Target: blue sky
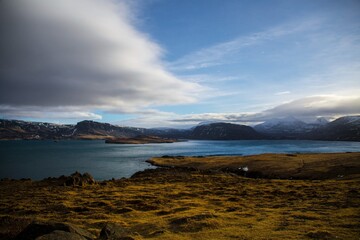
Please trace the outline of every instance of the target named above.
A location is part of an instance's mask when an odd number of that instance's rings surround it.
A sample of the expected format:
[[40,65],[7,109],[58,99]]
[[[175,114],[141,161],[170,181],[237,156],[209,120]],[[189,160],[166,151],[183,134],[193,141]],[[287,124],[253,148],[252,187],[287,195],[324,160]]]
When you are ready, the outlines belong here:
[[[360,2],[355,0],[331,1],[303,1],[288,0],[278,1],[200,0],[196,1],[184,0],[88,1],[82,0],[76,3],[67,0],[57,5],[56,17],[46,15],[45,10],[50,13],[54,7],[41,0],[31,0],[35,6],[33,12],[26,10],[26,3],[9,5],[10,15],[3,17],[11,20],[21,13],[36,31],[28,33],[35,43],[16,43],[13,48],[18,58],[31,60],[18,67],[15,60],[3,57],[0,62],[5,70],[9,66],[20,70],[16,76],[9,70],[2,71],[2,83],[8,90],[0,100],[0,113],[3,117],[67,123],[88,119],[125,125],[148,127],[189,127],[203,121],[222,121],[249,124],[265,121],[270,118],[292,116],[309,121],[321,116],[331,119],[341,116],[360,114]],[[59,29],[65,33],[55,37],[43,28],[39,30],[31,22],[48,22],[45,28]],[[39,47],[38,42],[48,42],[54,37],[55,43],[47,48]],[[34,67],[39,71],[30,71],[39,54],[45,58]],[[87,39],[82,39],[75,27],[78,23]],[[72,36],[63,40],[58,38],[71,32]],[[48,61],[55,54],[60,55],[59,59]],[[5,46],[15,38],[0,42]],[[13,95],[24,95],[23,99],[14,99]],[[77,55],[68,49],[79,49]],[[38,88],[46,89],[37,95]],[[21,30],[20,26],[8,34]],[[84,9],[80,15],[75,9]],[[24,86],[30,89],[24,94]],[[41,49],[37,53],[32,49]],[[13,56],[13,51],[7,54]],[[17,48],[17,44],[24,48]]]

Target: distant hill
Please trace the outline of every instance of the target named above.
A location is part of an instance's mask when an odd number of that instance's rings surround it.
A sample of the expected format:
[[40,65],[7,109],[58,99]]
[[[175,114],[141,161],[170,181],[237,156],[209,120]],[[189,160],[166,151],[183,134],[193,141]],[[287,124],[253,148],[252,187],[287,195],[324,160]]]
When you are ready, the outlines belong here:
[[101,123],[93,121],[91,121],[85,120],[87,121],[82,121],[78,123],[74,126],[74,129],[73,138],[90,138],[88,139],[95,138],[105,138],[120,137],[124,138],[128,137],[128,138],[137,136],[141,134],[141,131],[134,128],[125,127],[121,127],[109,124],[110,123]]
[[360,116],[348,116],[346,117],[342,117],[335,120],[319,127],[319,128],[315,129],[309,133],[303,137],[309,139],[324,140],[328,140],[347,141],[360,141]]
[[348,116],[344,117],[341,117],[329,123],[325,118],[319,118],[315,121],[311,123],[306,123],[297,119],[292,117],[277,119],[273,119],[265,122],[261,124],[255,126],[254,129],[272,139],[297,139],[320,140],[349,141],[360,141],[360,116]]
[[268,120],[261,124],[254,126],[255,130],[273,139],[303,139],[305,134],[307,134],[322,126],[326,125],[329,122],[324,118],[319,118],[315,121],[311,123],[306,123],[302,121],[290,116],[291,117],[280,118],[276,118]]
[[292,117],[286,117],[288,118],[272,119],[267,121],[254,127],[255,130],[269,137],[275,138],[278,139],[286,138],[291,139],[295,139],[297,138],[306,131],[308,130],[308,125],[304,122]]
[[107,123],[102,123],[91,121],[82,121],[74,125],[66,125],[36,122],[30,122],[14,120],[0,120],[0,139],[71,139],[105,139],[115,137],[133,137],[141,134],[141,131],[131,128],[115,126]]
[[246,140],[255,139],[263,139],[264,137],[249,126],[241,125],[226,123],[212,123],[210,124],[200,125],[194,128],[190,136],[191,139],[217,140],[237,140],[248,139]]
[[19,139],[100,139],[123,138],[133,138],[141,135],[152,136],[157,136],[163,138],[188,139],[211,140],[280,139],[297,139],[347,141],[360,141],[360,116],[349,116],[342,117],[330,122],[323,118],[318,119],[314,122],[310,123],[306,123],[295,118],[291,117],[279,119],[273,119],[258,125],[253,128],[248,126],[228,123],[214,123],[202,124],[190,129],[180,129],[164,128],[152,129],[128,127],[124,127],[92,121],[82,121],[74,125],[66,125],[36,122],[30,122],[15,120],[0,120],[0,139],[4,140]]
[[60,139],[67,138],[72,135],[74,129],[72,125],[62,125],[49,123],[33,122],[29,122],[17,120],[0,120],[0,139]]

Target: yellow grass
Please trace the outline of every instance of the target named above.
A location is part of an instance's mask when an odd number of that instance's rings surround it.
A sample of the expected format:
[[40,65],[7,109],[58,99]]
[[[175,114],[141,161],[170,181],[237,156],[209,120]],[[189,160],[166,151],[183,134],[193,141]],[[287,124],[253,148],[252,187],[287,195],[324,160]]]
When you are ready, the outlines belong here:
[[[139,239],[304,239],[360,239],[360,178],[355,174],[350,174],[347,179],[337,177],[324,180],[299,180],[253,179],[219,171],[195,171],[177,168],[168,168],[147,171],[129,179],[102,182],[96,185],[81,187],[70,187],[58,186],[45,182],[17,181],[0,181],[0,236],[7,237],[14,235],[33,220],[49,220],[73,223],[90,231],[97,235],[105,222],[117,222],[130,230],[132,238]],[[182,162],[207,164],[206,170],[229,165],[232,158],[215,157],[207,162],[199,158],[184,158]],[[283,157],[276,155],[262,155],[259,159],[266,159],[273,164],[282,165]],[[359,160],[359,153],[340,155],[336,158],[346,156],[341,164],[346,166],[354,164],[351,155]],[[301,155],[306,163],[312,163],[310,155]],[[322,162],[334,156],[318,155]],[[249,166],[257,166],[248,159],[244,158]],[[290,170],[294,164],[289,164]]]
[[167,157],[153,158],[147,161],[157,166],[172,167],[192,168],[204,170],[235,172],[246,166],[249,173],[253,172],[262,175],[263,177],[278,178],[318,179],[324,179],[340,177],[344,178],[348,178],[360,173],[360,152],[356,153],[336,153],[296,154],[265,154],[249,156],[221,156],[199,157]]

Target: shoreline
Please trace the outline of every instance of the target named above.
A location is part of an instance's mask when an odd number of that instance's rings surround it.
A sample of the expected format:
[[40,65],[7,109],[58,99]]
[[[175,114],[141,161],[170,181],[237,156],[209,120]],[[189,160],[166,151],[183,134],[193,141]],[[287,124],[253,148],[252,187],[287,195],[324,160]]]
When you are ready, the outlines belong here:
[[[316,153],[266,153],[250,155],[217,154],[213,155],[184,156],[178,155],[166,155],[159,157],[153,157],[144,161],[157,168],[147,168],[133,173],[131,176],[127,177],[116,178],[114,177],[106,179],[96,180],[96,182],[102,182],[121,179],[128,179],[137,174],[139,174],[145,171],[161,168],[177,168],[194,171],[232,173],[240,176],[244,176],[244,172],[241,168],[245,166],[252,165],[251,161],[261,162],[265,164],[274,163],[273,157],[280,157],[275,162],[276,164],[280,160],[285,162],[290,160],[293,161],[302,156],[307,156],[311,158],[314,157],[326,157],[335,156],[332,160],[332,165],[327,167],[336,167],[336,164],[342,165],[336,157],[340,158],[340,161],[345,157],[353,155],[356,157],[351,157],[351,162],[354,166],[347,166],[348,168],[355,167],[355,173],[357,170],[360,176],[360,150],[359,152],[338,152]],[[247,171],[246,177],[250,178],[283,179],[306,179],[300,177],[296,178],[289,175],[274,175],[266,173],[265,174],[258,170],[259,164]],[[64,177],[64,175],[59,176],[49,176],[39,179],[34,179],[26,177],[16,178],[6,177],[0,178],[0,181],[34,181],[32,182],[42,181],[48,179],[54,179]],[[207,167],[205,163],[207,161],[213,162],[218,160],[219,162]],[[279,169],[269,168],[269,170],[278,170],[289,171],[289,167],[288,165],[283,169]],[[324,176],[318,179],[328,179],[329,177]],[[318,178],[307,178],[310,180],[315,180]],[[341,175],[341,168],[340,171],[338,175]],[[357,157],[359,161],[355,161]],[[320,166],[312,166],[315,168]]]
[[[265,169],[259,169],[259,163],[267,164],[278,164],[279,160],[285,163],[289,161],[293,161],[306,155],[310,161],[314,164],[314,157],[323,157],[327,158],[333,156],[332,165],[327,166],[329,168],[335,168],[337,164],[347,168],[354,167],[353,172],[357,171],[360,175],[360,151],[358,152],[304,153],[266,153],[250,155],[242,155],[224,154],[189,156],[182,156],[178,155],[174,156],[170,155],[166,155],[159,157],[153,157],[144,161],[157,168],[177,168],[194,171],[216,172],[231,173],[241,176],[245,176],[249,178],[284,179],[306,179],[307,176],[309,180],[336,178],[333,174],[329,176],[324,175],[320,178],[312,178],[307,175],[305,177],[301,177],[301,175],[295,176],[287,175],[283,173],[278,175],[270,174],[269,171],[260,172]],[[39,179],[34,179],[26,177],[18,178],[4,177],[0,179],[0,181],[42,181],[46,179],[54,179],[63,177],[64,175],[60,176],[49,176]],[[114,177],[106,179],[96,180],[96,182],[102,182],[117,179],[128,179],[135,175],[155,168],[144,168],[146,169],[134,173],[128,177],[114,178]],[[287,164],[283,169],[277,169],[273,166],[265,170],[287,171],[291,170]],[[257,163],[255,166],[245,172],[239,168],[252,166],[254,159]],[[340,162],[347,157],[351,157],[351,163],[347,165]],[[338,175],[344,175],[344,169],[339,169]],[[207,161],[212,163],[212,165],[205,165]],[[314,168],[319,168],[315,164]],[[304,164],[306,162],[303,162],[298,165]],[[277,156],[279,158],[274,161]],[[359,161],[355,161],[357,157]],[[214,164],[214,161],[219,161]],[[322,165],[323,169],[326,166]]]

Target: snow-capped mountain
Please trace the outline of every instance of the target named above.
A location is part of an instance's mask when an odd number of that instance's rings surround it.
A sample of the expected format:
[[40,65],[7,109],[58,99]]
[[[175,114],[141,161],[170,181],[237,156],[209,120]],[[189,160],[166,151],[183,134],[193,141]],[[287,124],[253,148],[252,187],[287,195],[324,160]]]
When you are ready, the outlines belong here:
[[190,129],[153,129],[126,127],[122,127],[106,123],[102,123],[91,121],[82,121],[74,125],[65,125],[48,123],[30,122],[15,120],[0,120],[0,139],[105,139],[115,137],[132,137],[142,135],[148,135],[164,137],[188,139],[227,140],[250,139],[298,139],[321,140],[356,141],[360,141],[360,115],[355,116],[347,116],[339,118],[331,122],[327,122],[325,118],[320,118],[309,124],[292,117],[274,119],[267,121],[252,128],[248,126],[228,123],[209,123],[197,126]]
[[308,124],[293,117],[286,117],[284,118],[275,118],[264,122],[255,126],[254,127],[255,130],[259,132],[275,138],[297,138],[299,135],[312,129],[312,127],[308,125]]
[[309,123],[311,124],[321,126],[325,125],[330,122],[324,117],[319,117],[317,118],[316,119],[316,120],[312,122]]
[[306,137],[311,139],[328,140],[354,141],[360,141],[360,115],[355,116],[347,116],[339,118],[320,127],[309,133]]

